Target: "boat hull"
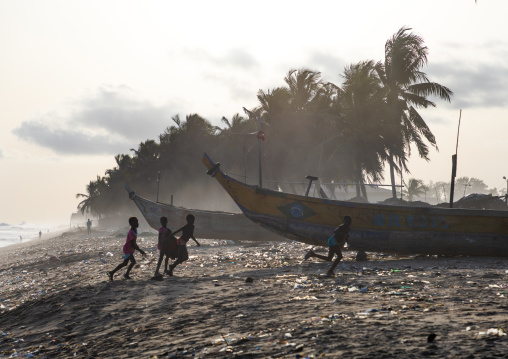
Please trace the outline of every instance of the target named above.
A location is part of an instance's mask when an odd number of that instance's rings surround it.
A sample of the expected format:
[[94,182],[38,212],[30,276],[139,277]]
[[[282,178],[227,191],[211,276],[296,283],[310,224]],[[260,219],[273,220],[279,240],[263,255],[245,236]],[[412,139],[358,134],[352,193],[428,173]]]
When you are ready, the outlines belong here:
[[216,164],[205,154],[202,162],[233,199],[245,215],[254,222],[284,237],[313,245],[327,246],[327,239],[333,234],[333,229],[339,225],[345,215],[351,216],[353,221],[350,234],[349,249],[354,250],[409,254],[465,255],[480,256],[508,256],[508,211],[457,209],[448,209],[429,207],[412,207],[357,203],[316,198],[283,193],[244,184],[224,174]]
[[199,238],[222,239],[236,240],[238,241],[281,240],[284,239],[250,221],[241,213],[231,213],[219,211],[211,211],[195,209],[189,209],[151,201],[137,195],[128,187],[126,187],[130,197],[134,202],[149,225],[157,231],[160,227],[160,217],[164,216],[168,218],[168,225],[172,230],[176,230],[186,223],[186,215],[193,214],[196,218],[195,236]]

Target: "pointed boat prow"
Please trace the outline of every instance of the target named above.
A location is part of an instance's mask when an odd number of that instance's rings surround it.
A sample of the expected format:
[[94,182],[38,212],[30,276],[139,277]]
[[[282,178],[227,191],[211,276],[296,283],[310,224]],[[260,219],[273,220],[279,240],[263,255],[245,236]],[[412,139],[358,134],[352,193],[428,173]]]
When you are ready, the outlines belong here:
[[203,162],[208,169],[207,174],[211,176],[211,177],[215,177],[215,175],[219,169],[220,165],[220,163],[214,163],[209,156],[205,153],[204,153],[202,162]]

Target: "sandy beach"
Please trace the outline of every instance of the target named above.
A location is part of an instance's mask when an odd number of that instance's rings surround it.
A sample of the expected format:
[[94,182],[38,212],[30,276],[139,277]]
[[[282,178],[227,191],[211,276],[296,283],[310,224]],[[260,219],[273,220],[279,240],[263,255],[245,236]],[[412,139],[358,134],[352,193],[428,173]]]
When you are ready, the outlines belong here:
[[169,357],[220,358],[315,358],[322,357],[387,358],[391,357],[414,358],[423,356],[469,358],[508,357],[508,304],[507,295],[508,261],[504,258],[439,257],[399,256],[369,253],[369,262],[354,262],[354,252],[347,252],[333,279],[325,276],[329,264],[315,259],[301,261],[309,246],[294,242],[248,242],[239,244],[221,240],[201,239],[202,247],[189,246],[190,260],[176,269],[174,277],[165,276],[162,281],[151,280],[158,256],[155,236],[139,234],[138,245],[148,253],[146,260],[136,253],[137,264],[129,281],[121,277],[123,269],[112,283],[107,280],[106,272],[121,262],[121,251],[127,230],[94,230],[90,236],[84,231],[68,232],[50,239],[38,240],[2,248],[0,255],[0,357],[153,358]]

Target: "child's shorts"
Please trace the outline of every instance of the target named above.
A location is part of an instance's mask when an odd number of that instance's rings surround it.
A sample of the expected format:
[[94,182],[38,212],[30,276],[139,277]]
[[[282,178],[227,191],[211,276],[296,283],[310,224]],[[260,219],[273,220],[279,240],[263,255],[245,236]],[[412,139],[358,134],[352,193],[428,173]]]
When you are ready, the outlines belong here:
[[328,240],[328,247],[336,246],[338,245],[335,238],[335,235],[332,235]]

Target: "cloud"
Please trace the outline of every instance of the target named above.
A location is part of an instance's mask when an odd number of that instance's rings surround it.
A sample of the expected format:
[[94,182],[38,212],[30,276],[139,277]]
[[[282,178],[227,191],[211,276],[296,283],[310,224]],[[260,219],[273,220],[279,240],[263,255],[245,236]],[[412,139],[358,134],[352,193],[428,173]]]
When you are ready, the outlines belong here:
[[202,75],[201,79],[205,79],[222,88],[227,90],[232,99],[240,101],[248,101],[254,99],[257,91],[253,85],[259,77],[261,65],[253,54],[245,49],[237,47],[229,49],[218,55],[202,49],[183,49],[181,53],[178,53],[178,57],[184,56],[187,60],[187,63],[192,62],[198,63],[196,68],[199,68]]
[[129,143],[121,139],[113,139],[107,135],[89,134],[79,130],[52,128],[46,124],[39,121],[30,121],[22,123],[20,127],[16,128],[13,133],[26,141],[34,143],[42,147],[50,148],[57,153],[62,154],[74,155],[79,154],[109,154],[121,152],[128,148]]
[[320,71],[324,80],[330,82],[334,83],[338,85],[342,82],[342,78],[340,76],[344,71],[345,66],[348,64],[345,60],[325,52],[319,51],[313,51],[309,57],[308,63],[314,64],[309,69],[315,71]]
[[52,150],[59,154],[77,155],[98,154],[115,154],[125,152],[136,143],[150,139],[154,139],[168,127],[174,124],[170,117],[176,113],[170,112],[169,106],[155,106],[149,102],[140,100],[135,97],[130,89],[124,86],[116,87],[102,87],[90,97],[78,100],[73,103],[73,111],[66,116],[51,113],[23,123],[13,130],[13,134],[24,140]]
[[203,71],[203,78],[207,79],[219,85],[219,88],[223,88],[227,90],[232,99],[245,102],[252,102],[253,98],[254,100],[257,92],[250,81],[242,77],[238,77],[230,74],[230,73],[219,74],[215,71]]
[[260,64],[250,52],[242,48],[236,48],[228,49],[224,54],[218,55],[214,55],[209,52],[202,49],[191,49],[187,48],[171,56],[183,56],[194,62],[199,62],[215,69],[220,68],[230,72],[232,67],[246,71],[251,71],[259,68]]
[[169,106],[157,107],[149,102],[140,100],[131,95],[131,90],[126,87],[102,87],[95,96],[79,100],[78,105],[82,109],[67,120],[70,124],[86,129],[93,130],[93,129],[106,131],[108,133],[128,139],[134,140],[142,138],[153,138],[161,132],[167,127],[173,124],[171,116],[175,114],[170,112]]
[[476,107],[490,108],[497,107],[505,107],[508,94],[508,84],[504,79],[508,78],[508,66],[504,64],[488,63],[476,63],[472,64],[454,63],[451,62],[446,64],[440,64],[430,65],[426,71],[431,81],[439,83],[451,89],[454,93],[452,100],[452,107],[462,109]]

